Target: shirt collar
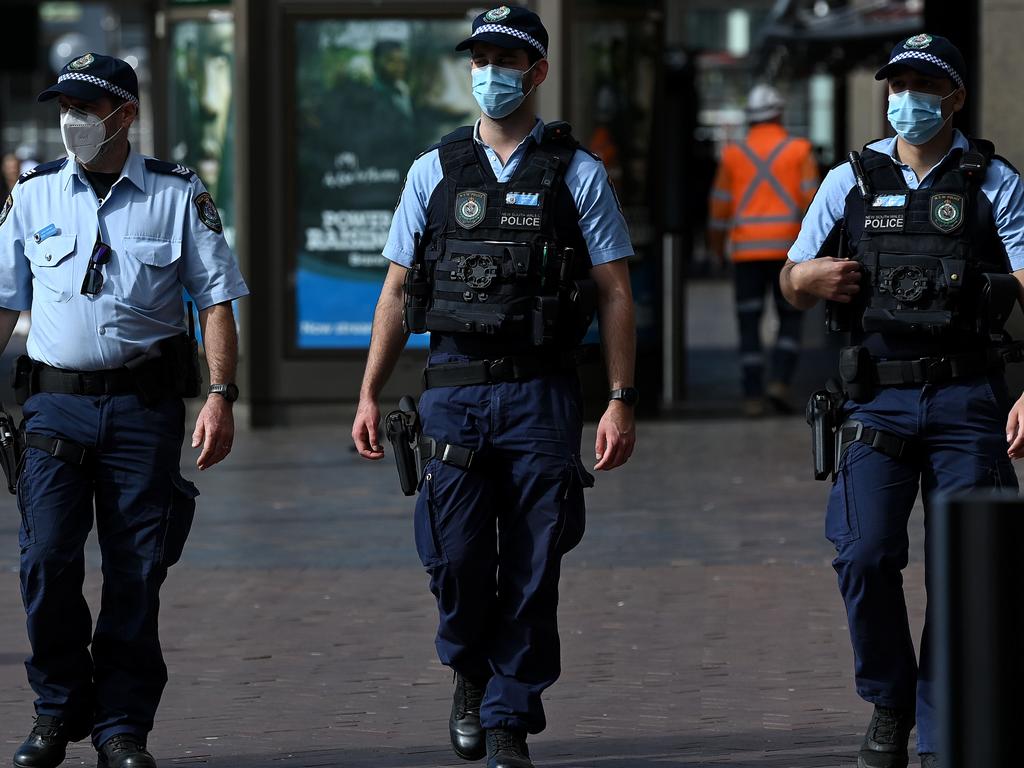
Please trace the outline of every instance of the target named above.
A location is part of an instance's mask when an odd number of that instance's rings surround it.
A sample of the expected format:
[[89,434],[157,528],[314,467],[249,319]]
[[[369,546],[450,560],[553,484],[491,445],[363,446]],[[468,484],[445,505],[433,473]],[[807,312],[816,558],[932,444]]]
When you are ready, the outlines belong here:
[[[535,119],[535,123],[529,134],[520,143],[512,154],[515,156],[527,141],[531,139],[539,144],[543,140],[544,123],[539,117]],[[476,142],[487,149],[491,149],[482,139],[480,135],[480,127],[481,121],[479,118],[474,126],[473,137]]]
[[[897,158],[897,137],[895,136],[880,141],[870,147],[877,151],[887,153],[898,164],[902,167],[909,167]],[[969,150],[969,143],[966,138],[958,129],[954,129],[953,134],[953,140],[950,148],[936,166],[941,165],[949,156],[953,151],[959,149],[963,151]]]
[[[122,178],[126,178],[141,191],[145,191],[144,158],[131,147],[129,153],[116,184]],[[62,188],[66,189],[71,179],[76,177],[88,187],[88,181],[84,175],[84,170],[78,162],[70,157],[61,172],[61,182]]]

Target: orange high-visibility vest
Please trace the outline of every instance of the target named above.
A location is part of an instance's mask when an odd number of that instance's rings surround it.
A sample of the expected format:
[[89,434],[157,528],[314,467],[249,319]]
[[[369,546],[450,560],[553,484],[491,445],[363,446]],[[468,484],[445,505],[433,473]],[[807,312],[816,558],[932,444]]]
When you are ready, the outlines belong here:
[[745,142],[726,144],[711,194],[709,227],[728,231],[733,261],[777,260],[785,258],[799,231],[802,218],[817,189],[819,177],[810,142],[805,139],[790,137],[782,126],[776,123],[763,123],[751,127]]

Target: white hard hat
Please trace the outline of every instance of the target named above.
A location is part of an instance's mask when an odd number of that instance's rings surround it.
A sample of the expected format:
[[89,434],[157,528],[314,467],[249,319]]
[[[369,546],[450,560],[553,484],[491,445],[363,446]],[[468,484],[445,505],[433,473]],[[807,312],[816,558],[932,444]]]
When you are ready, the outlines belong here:
[[756,122],[767,120],[779,117],[782,113],[785,103],[778,91],[772,86],[764,84],[758,84],[749,92],[747,107],[747,116],[749,121]]

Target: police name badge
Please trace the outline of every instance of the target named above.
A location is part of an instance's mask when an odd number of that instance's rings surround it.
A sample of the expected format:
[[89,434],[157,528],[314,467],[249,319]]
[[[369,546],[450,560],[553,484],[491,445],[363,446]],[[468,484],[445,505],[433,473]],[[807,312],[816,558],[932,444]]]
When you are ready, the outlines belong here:
[[925,34],[920,34],[911,37],[905,41],[904,46],[905,49],[920,50],[926,48],[930,45],[933,40],[932,36]]
[[944,233],[949,233],[955,230],[962,224],[964,217],[964,196],[957,194],[934,194],[930,200],[930,221],[935,228]]
[[486,211],[487,194],[479,191],[465,191],[458,193],[455,203],[455,215],[457,223],[465,229],[473,229],[483,221]]
[[902,232],[905,224],[905,211],[900,209],[895,209],[890,211],[871,211],[866,214],[864,224],[864,231],[872,233],[887,233]]
[[484,20],[488,22],[495,22],[503,20],[509,16],[512,10],[507,6],[500,6],[487,12],[484,16]]
[[218,210],[209,192],[203,192],[194,199],[200,221],[209,229],[219,234],[223,232],[223,227]]
[[9,194],[0,212],[0,227],[5,222],[12,208],[14,203],[12,195]]
[[88,53],[69,63],[67,68],[74,71],[80,71],[89,67],[95,60],[93,54]]

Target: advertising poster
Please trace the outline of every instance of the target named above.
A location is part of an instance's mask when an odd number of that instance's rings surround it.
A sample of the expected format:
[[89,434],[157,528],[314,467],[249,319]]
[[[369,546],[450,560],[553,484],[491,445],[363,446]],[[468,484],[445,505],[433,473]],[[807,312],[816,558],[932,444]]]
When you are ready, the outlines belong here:
[[[295,29],[296,80],[295,85],[296,162],[295,167],[295,347],[301,350],[365,349],[369,342],[373,313],[388,264],[381,254],[408,168],[416,157],[446,133],[473,120],[476,110],[470,87],[468,55],[452,50],[466,33],[465,20],[331,19],[296,22]],[[425,346],[426,336],[413,336],[410,344]]]

